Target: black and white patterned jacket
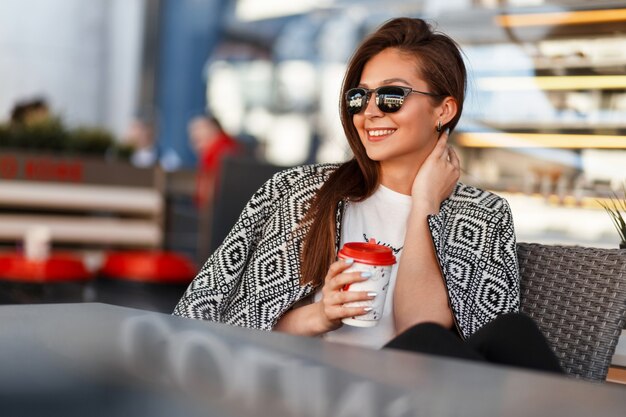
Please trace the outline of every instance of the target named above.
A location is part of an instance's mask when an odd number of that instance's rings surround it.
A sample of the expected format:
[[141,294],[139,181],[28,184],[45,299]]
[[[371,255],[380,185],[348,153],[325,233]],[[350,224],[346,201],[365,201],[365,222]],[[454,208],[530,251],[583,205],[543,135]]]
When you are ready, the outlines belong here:
[[[176,315],[271,331],[279,318],[297,302],[316,290],[312,285],[300,285],[300,251],[306,228],[297,227],[309,207],[311,198],[338,165],[334,164],[319,164],[293,168],[277,173],[252,196],[235,225],[220,247],[210,256],[175,308]],[[465,338],[501,313],[519,310],[520,291],[514,229],[510,210],[507,201],[492,193],[459,183],[449,198],[443,202],[438,214],[429,216],[428,221],[437,256],[446,284],[458,331]],[[338,238],[344,204],[340,203],[337,212]]]

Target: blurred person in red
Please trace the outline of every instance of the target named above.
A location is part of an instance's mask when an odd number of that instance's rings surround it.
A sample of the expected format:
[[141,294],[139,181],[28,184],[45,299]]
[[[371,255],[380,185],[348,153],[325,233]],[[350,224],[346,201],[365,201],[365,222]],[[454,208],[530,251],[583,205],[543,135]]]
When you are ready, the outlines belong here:
[[220,123],[214,116],[196,116],[188,123],[188,130],[191,146],[198,158],[198,172],[196,180],[196,192],[195,196],[196,202],[199,207],[207,207],[213,200],[218,182],[222,159],[228,155],[233,155],[240,152],[240,147],[237,141],[225,132],[222,128]]

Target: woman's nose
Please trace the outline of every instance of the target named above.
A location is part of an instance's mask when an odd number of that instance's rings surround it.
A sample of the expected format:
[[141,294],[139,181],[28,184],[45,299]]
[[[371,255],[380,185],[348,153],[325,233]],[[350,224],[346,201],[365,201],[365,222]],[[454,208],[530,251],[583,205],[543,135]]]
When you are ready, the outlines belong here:
[[365,117],[371,118],[374,117],[380,117],[384,115],[384,113],[380,110],[376,104],[376,93],[372,92],[367,103],[364,113]]

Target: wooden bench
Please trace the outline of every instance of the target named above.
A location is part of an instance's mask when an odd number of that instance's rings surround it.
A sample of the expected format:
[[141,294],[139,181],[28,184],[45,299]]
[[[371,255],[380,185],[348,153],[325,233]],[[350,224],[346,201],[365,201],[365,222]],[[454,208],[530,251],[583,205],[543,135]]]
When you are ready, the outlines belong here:
[[43,226],[49,230],[53,244],[73,247],[126,248],[156,248],[163,244],[164,174],[158,169],[140,169],[123,162],[107,162],[103,160],[65,156],[51,156],[20,152],[0,154],[0,245],[15,244],[23,239],[28,230],[35,226]]

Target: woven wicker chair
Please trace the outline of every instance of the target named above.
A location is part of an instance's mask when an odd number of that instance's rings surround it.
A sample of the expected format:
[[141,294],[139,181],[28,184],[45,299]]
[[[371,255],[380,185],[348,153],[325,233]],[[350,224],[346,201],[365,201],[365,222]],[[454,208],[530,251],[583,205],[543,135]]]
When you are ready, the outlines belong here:
[[618,340],[626,320],[626,250],[547,245],[528,243],[517,243],[521,280],[521,311],[533,317],[546,336],[568,374],[590,380],[601,381],[605,380]]

